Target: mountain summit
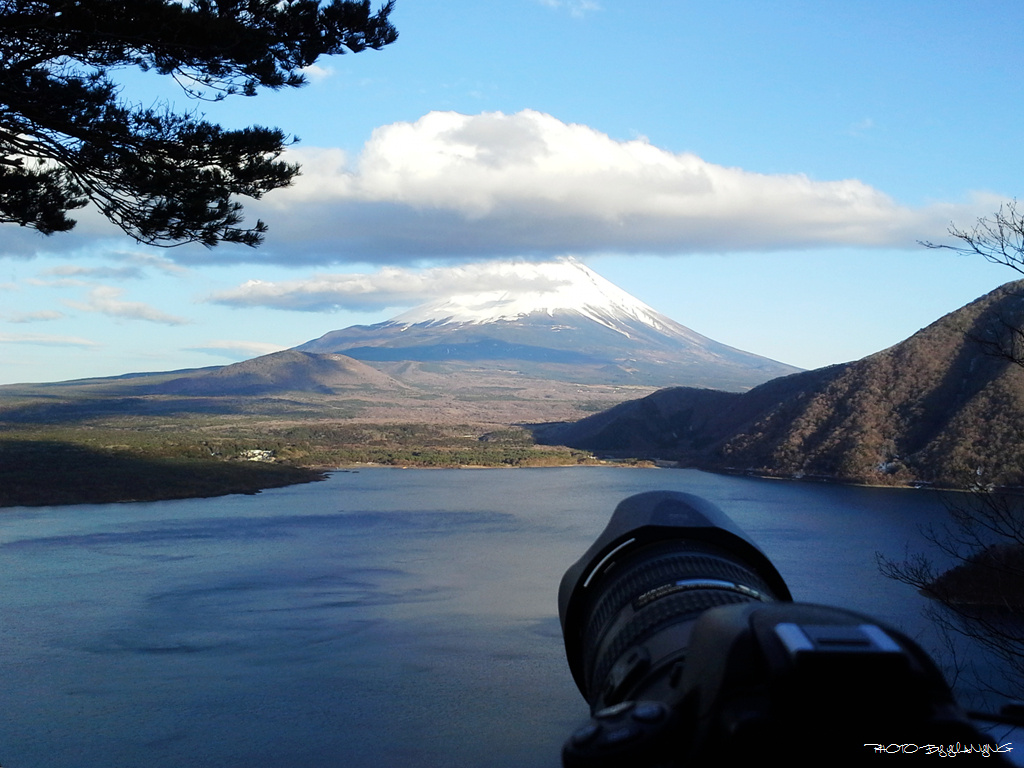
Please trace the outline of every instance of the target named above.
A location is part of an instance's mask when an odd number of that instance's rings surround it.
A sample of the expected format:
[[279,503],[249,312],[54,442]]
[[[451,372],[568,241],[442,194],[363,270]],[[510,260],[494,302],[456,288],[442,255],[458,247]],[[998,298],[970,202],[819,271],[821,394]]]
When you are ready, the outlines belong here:
[[666,317],[575,260],[568,258],[551,263],[507,263],[507,284],[500,289],[456,295],[409,310],[384,323],[333,331],[296,348],[302,352],[344,354],[391,373],[387,364],[428,365],[436,372],[462,372],[475,369],[502,370],[521,375],[590,384],[617,384],[655,386],[681,385],[741,390],[799,369],[716,342]]
[[514,321],[536,313],[552,316],[563,313],[574,313],[629,336],[630,324],[639,322],[661,332],[672,327],[683,328],[569,256],[554,262],[535,264],[522,262],[503,265],[512,285],[524,286],[519,290],[505,289],[458,295],[420,306],[391,319],[394,323],[412,325],[423,323],[473,324]]

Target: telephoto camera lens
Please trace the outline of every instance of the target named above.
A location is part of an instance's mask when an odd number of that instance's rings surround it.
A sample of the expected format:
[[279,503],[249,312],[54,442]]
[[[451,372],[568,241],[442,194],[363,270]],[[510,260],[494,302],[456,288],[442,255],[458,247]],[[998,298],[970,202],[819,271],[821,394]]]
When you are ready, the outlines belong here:
[[659,491],[632,496],[618,505],[607,527],[592,548],[564,575],[560,590],[560,611],[570,669],[592,712],[638,698],[662,700],[662,693],[651,689],[671,682],[671,667],[685,663],[685,654],[694,621],[709,608],[739,603],[791,601],[788,588],[768,559],[718,508],[698,497],[678,492]]
[[793,602],[787,586],[766,555],[718,508],[697,496],[658,490],[621,501],[604,531],[583,557],[567,570],[559,588],[559,611],[570,670],[592,713],[589,721],[573,732],[562,748],[563,768],[648,768],[758,764],[766,755],[799,744],[817,758],[837,743],[851,756],[872,757],[863,750],[869,741],[888,744],[911,733],[919,744],[975,744],[991,756],[991,738],[981,733],[958,706],[938,667],[910,637],[871,617],[835,607]]

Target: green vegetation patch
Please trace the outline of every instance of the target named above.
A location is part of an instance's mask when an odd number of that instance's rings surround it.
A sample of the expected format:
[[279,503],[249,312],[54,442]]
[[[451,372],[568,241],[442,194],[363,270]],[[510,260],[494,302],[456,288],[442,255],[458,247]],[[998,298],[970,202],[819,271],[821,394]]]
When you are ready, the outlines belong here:
[[217,416],[184,418],[146,417],[105,418],[71,425],[0,425],[0,506],[24,506],[156,500],[257,492],[262,489],[322,479],[324,470],[357,463],[410,467],[501,467],[558,466],[597,463],[589,452],[560,447],[536,445],[530,432],[517,426],[484,432],[471,425],[442,425],[403,423],[358,423],[329,420],[296,421],[258,417]]

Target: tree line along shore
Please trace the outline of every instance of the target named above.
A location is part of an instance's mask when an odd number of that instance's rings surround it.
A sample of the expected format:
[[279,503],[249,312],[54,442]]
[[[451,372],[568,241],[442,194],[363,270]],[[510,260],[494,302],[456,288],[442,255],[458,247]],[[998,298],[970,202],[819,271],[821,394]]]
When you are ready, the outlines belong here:
[[0,507],[148,501],[259,492],[264,489],[323,479],[329,469],[357,465],[417,467],[503,467],[572,466],[598,462],[589,452],[561,447],[535,445],[528,430],[516,427],[482,432],[479,427],[396,424],[247,425],[243,428],[221,425],[171,431],[166,424],[129,429],[112,427],[8,429],[0,436]]

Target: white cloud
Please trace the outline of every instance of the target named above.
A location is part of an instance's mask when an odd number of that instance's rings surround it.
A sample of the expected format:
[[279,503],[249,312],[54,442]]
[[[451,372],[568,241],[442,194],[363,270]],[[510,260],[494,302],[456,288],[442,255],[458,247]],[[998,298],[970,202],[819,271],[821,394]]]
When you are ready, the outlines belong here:
[[45,236],[33,229],[9,223],[2,225],[3,238],[0,242],[0,258],[31,258],[58,254],[72,257],[93,255],[97,242],[109,241],[115,249],[119,243],[123,245],[126,235],[102,216],[94,206],[88,206],[70,214],[78,222],[72,231]]
[[0,334],[0,343],[10,344],[8,343],[46,346],[77,347],[95,347],[100,345],[95,342],[87,339],[76,337],[35,334]]
[[89,281],[76,278],[68,278],[51,279],[31,278],[24,279],[25,284],[35,287],[52,287],[59,288],[87,286],[91,284]]
[[551,8],[560,9],[564,8],[569,11],[571,15],[578,18],[583,16],[589,12],[601,10],[601,6],[593,0],[538,0],[543,5]]
[[151,269],[171,275],[181,275],[186,273],[187,269],[159,255],[138,252],[106,251],[103,256],[114,261],[129,264],[129,266],[101,266],[89,267],[78,264],[59,265],[46,270],[42,274],[69,278],[122,279],[137,279],[145,277],[147,269]]
[[12,323],[29,323],[55,320],[63,318],[64,314],[58,311],[52,310],[42,310],[33,312],[17,314],[8,317],[7,320]]
[[851,125],[848,131],[851,136],[860,137],[873,130],[875,126],[873,119],[869,117],[866,117],[861,120]]
[[84,302],[64,301],[68,306],[84,311],[97,313],[119,318],[138,320],[170,325],[179,325],[188,324],[188,320],[167,314],[147,304],[140,302],[130,302],[119,300],[124,290],[110,286],[99,286],[94,288],[89,292],[88,301]]
[[149,267],[168,274],[177,276],[184,275],[188,270],[161,255],[149,253],[135,252],[118,252],[109,255],[114,258],[134,263],[144,267]]
[[315,64],[312,64],[299,70],[313,82],[319,82],[332,76],[335,71],[332,67]]
[[61,265],[46,270],[41,274],[58,276],[68,278],[130,279],[142,277],[142,271],[137,267],[87,267],[76,265]]
[[416,271],[389,267],[372,274],[321,274],[302,280],[278,282],[249,281],[234,289],[211,296],[209,301],[236,307],[258,306],[289,310],[322,312],[343,309],[358,311],[370,311],[393,307],[406,307],[449,295],[495,291],[530,291],[555,290],[558,286],[550,277],[535,271],[517,270],[514,262],[488,262],[454,267],[439,267]]
[[528,110],[514,114],[433,112],[412,123],[397,123],[378,128],[356,158],[336,149],[295,149],[288,158],[303,163],[303,173],[294,187],[274,193],[259,204],[259,214],[272,226],[265,255],[290,262],[372,261],[392,263],[439,256],[462,257],[550,256],[565,253],[660,253],[715,252],[842,246],[915,247],[916,240],[940,238],[951,220],[972,220],[992,207],[996,198],[978,199],[969,206],[935,205],[918,209],[900,205],[884,193],[856,179],[817,181],[800,174],[766,174],[712,164],[693,154],[668,152],[643,139],[617,140],[584,125],[564,123],[549,115]]
[[196,351],[234,360],[247,359],[254,356],[260,356],[283,350],[283,346],[262,342],[235,340],[213,340],[206,343],[189,348],[189,351]]
[[[917,241],[943,239],[950,221],[971,222],[997,208],[1001,197],[979,194],[964,203],[909,207],[858,179],[816,180],[801,174],[768,174],[710,163],[693,154],[654,147],[644,136],[620,141],[586,125],[565,123],[545,113],[527,110],[513,114],[432,112],[415,121],[380,126],[357,154],[334,148],[291,148],[285,155],[303,166],[294,186],[245,203],[248,222],[262,217],[271,227],[266,244],[258,250],[228,246],[210,250],[193,244],[167,252],[167,258],[143,263],[136,255],[125,265],[169,269],[171,265],[241,262],[320,264],[363,262],[397,265],[431,259],[548,258],[567,253],[666,254],[782,250],[851,246],[860,247],[916,248]],[[40,243],[59,244],[64,253],[88,253],[87,248],[125,240],[95,212],[85,208],[75,231],[52,238],[30,237],[15,227],[6,228],[0,255],[46,253]]]

